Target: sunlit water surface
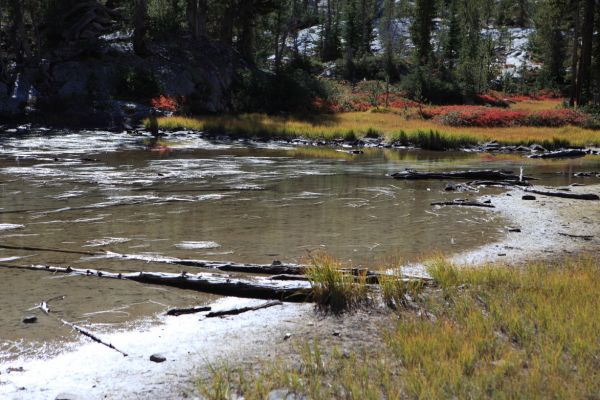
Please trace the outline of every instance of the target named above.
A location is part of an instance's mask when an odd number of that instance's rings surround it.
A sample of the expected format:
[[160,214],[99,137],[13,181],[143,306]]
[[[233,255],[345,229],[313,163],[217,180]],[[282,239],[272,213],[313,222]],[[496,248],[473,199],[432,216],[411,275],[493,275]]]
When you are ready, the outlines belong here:
[[[572,177],[573,172],[600,169],[597,157],[555,162],[534,161],[515,156],[389,149],[366,149],[365,154],[353,155],[327,148],[293,147],[284,143],[216,142],[185,132],[170,134],[161,147],[148,148],[148,137],[104,132],[45,132],[29,136],[0,138],[0,244],[77,251],[162,255],[183,258],[269,263],[276,259],[286,262],[303,262],[316,251],[324,251],[351,265],[379,268],[437,253],[459,253],[502,238],[508,221],[487,210],[454,207],[438,208],[429,206],[434,201],[471,197],[500,192],[493,190],[476,193],[447,193],[444,181],[396,181],[385,175],[407,168],[423,169],[506,168],[534,175],[544,184],[563,185],[582,181]],[[153,316],[171,306],[196,305],[212,301],[216,297],[192,292],[96,278],[55,276],[0,268],[0,360],[20,355],[50,353],[78,337],[55,317],[91,326],[97,331],[123,329],[151,322]],[[182,267],[45,251],[0,249],[0,263],[25,265],[38,263],[121,271],[182,271]],[[49,317],[28,310],[42,301],[61,295],[67,296],[50,304],[55,313]],[[39,314],[39,323],[28,325],[21,323],[24,314]]]

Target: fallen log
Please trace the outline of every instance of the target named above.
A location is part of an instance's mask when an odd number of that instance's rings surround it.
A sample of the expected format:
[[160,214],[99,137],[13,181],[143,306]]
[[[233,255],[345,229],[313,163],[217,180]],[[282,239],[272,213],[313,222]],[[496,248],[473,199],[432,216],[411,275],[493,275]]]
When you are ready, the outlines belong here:
[[212,307],[208,306],[195,306],[197,307],[183,308],[174,308],[169,310],[164,314],[171,316],[177,316],[202,312],[210,311]]
[[533,154],[528,157],[530,158],[538,158],[542,159],[559,158],[568,158],[583,157],[587,155],[586,151],[578,149],[570,149],[566,150],[562,150],[551,152],[547,152],[539,154]]
[[93,276],[101,278],[128,280],[146,284],[151,284],[174,287],[226,296],[241,297],[245,298],[272,299],[294,302],[303,302],[309,300],[312,292],[310,283],[303,281],[287,282],[270,280],[265,278],[245,279],[238,279],[220,275],[202,273],[198,274],[153,272],[118,273],[91,269],[68,268],[45,265],[35,265],[25,266],[0,264],[0,268],[6,268],[59,273],[77,276]]
[[581,193],[583,194],[578,193],[558,192],[552,192],[533,189],[525,189],[526,192],[532,193],[545,196],[554,197],[573,199],[582,200],[589,200],[593,201],[600,200],[600,196],[595,194],[587,193]]
[[208,318],[222,317],[226,316],[235,315],[251,311],[254,311],[284,304],[280,301],[270,301],[272,302],[267,302],[257,306],[252,306],[235,308],[226,310],[216,311],[208,313],[205,317]]
[[533,179],[530,177],[515,175],[512,171],[502,170],[470,170],[460,171],[434,172],[418,171],[410,169],[405,170],[391,175],[394,179],[415,180],[446,179],[464,179],[477,180],[500,181],[516,181],[524,179]]
[[440,202],[432,202],[431,205],[434,206],[461,206],[476,207],[491,208],[495,208],[495,206],[491,204],[478,202],[476,201],[444,201]]

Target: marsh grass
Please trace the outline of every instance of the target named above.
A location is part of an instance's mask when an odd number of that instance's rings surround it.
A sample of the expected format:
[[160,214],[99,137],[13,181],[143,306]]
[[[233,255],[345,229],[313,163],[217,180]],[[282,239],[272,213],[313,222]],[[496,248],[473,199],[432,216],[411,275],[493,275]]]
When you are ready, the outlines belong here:
[[[438,284],[437,288],[426,288],[419,297],[420,310],[404,309],[383,328],[379,343],[370,342],[348,354],[308,341],[298,350],[299,364],[281,361],[267,362],[255,371],[237,371],[229,382],[247,399],[264,399],[271,389],[287,388],[312,399],[382,399],[495,398],[499,399],[526,398],[595,399],[600,391],[600,295],[600,264],[596,258],[584,257],[556,263],[532,263],[522,268],[499,266],[485,266],[477,268],[459,268],[441,260],[435,260],[429,267]],[[200,387],[212,387],[211,379],[223,379],[218,375],[200,383]],[[402,293],[404,289],[392,287],[390,293]]]
[[159,118],[159,128],[166,130],[186,129],[207,132],[215,134],[225,134],[237,137],[256,137],[266,139],[283,138],[287,139],[302,138],[313,140],[342,140],[353,141],[366,135],[383,137],[389,140],[405,139],[408,144],[428,149],[439,150],[462,147],[492,140],[508,145],[526,145],[537,143],[547,147],[600,145],[600,131],[571,126],[549,128],[545,127],[508,127],[504,128],[454,127],[442,125],[434,121],[415,118],[409,118],[393,113],[352,112],[323,116],[315,116],[310,119],[301,119],[290,117],[277,117],[260,114],[247,114],[228,116],[208,116],[200,118],[176,117]]
[[370,302],[369,290],[366,281],[366,276],[359,275],[357,276],[342,271],[341,263],[330,256],[325,254],[316,254],[310,256],[310,262],[308,267],[306,273],[312,286],[312,299],[320,310],[327,312],[339,313],[348,310],[354,309],[367,304]]

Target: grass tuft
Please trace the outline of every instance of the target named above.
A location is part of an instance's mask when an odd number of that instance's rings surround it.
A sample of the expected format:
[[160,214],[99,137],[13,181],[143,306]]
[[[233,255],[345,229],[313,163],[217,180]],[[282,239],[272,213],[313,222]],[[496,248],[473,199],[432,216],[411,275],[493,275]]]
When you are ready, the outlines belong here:
[[363,305],[368,304],[370,300],[368,288],[366,282],[366,276],[357,276],[341,271],[341,264],[330,256],[323,254],[311,255],[311,261],[306,273],[312,285],[312,295],[317,307],[323,311],[337,313],[357,308]]

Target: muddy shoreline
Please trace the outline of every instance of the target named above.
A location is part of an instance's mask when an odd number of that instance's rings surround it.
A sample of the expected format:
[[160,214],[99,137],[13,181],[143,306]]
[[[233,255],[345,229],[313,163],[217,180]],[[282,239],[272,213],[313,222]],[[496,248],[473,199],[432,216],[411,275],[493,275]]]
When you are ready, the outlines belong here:
[[[377,310],[362,311],[341,317],[327,317],[316,313],[311,304],[285,304],[280,306],[230,317],[207,320],[198,314],[175,317],[159,316],[159,324],[127,331],[109,333],[102,336],[129,353],[127,357],[83,338],[74,348],[57,355],[42,359],[23,358],[0,365],[0,396],[11,399],[52,399],[61,393],[70,393],[84,399],[100,399],[107,397],[119,399],[139,399],[151,397],[185,398],[197,396],[195,381],[208,372],[206,367],[224,362],[253,369],[262,360],[281,358],[294,365],[299,343],[317,339],[324,349],[334,345],[343,350],[375,345],[379,342],[380,328],[395,318],[392,314]],[[516,266],[528,260],[556,260],[585,252],[600,250],[600,226],[595,220],[599,207],[598,202],[543,197],[538,195],[535,201],[522,200],[523,190],[513,189],[497,195],[485,196],[481,200],[489,200],[497,207],[490,212],[498,213],[511,221],[502,240],[452,257],[453,261],[462,264],[498,263]],[[214,309],[257,304],[261,301],[224,298],[213,304]],[[569,188],[576,193],[600,193],[600,183]],[[149,361],[149,356],[155,353],[164,354],[168,361],[159,364]],[[421,266],[414,266],[414,274],[425,273]]]

